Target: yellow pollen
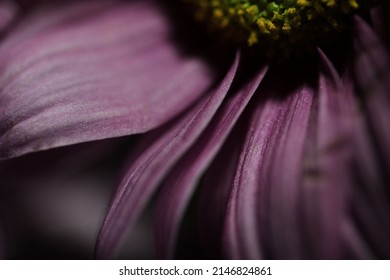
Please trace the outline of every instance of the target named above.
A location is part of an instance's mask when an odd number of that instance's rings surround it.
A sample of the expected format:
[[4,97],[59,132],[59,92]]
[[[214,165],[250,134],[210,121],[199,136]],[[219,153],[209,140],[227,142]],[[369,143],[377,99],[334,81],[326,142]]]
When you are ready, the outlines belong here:
[[240,41],[246,41],[249,46],[253,46],[261,43],[265,41],[270,42],[283,39],[296,42],[303,39],[311,37],[321,37],[323,33],[329,32],[333,30],[342,30],[348,24],[347,20],[347,16],[357,13],[370,7],[375,0],[181,0],[192,3],[196,10],[195,15],[198,20],[209,22],[211,28],[222,30],[227,37],[233,37]]
[[302,7],[304,7],[309,5],[309,2],[306,0],[297,0],[297,4]]
[[258,38],[256,33],[255,32],[251,32],[248,38],[248,45],[251,46],[256,45],[254,44],[258,43]]

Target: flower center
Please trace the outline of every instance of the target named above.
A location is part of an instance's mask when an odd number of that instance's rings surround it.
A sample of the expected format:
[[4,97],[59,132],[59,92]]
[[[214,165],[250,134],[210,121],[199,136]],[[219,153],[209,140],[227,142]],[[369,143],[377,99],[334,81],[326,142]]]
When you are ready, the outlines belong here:
[[184,0],[194,5],[196,11],[195,15],[197,20],[206,21],[211,28],[224,31],[225,36],[232,38],[236,41],[245,42],[250,46],[260,45],[270,43],[274,46],[280,46],[288,44],[288,49],[295,45],[301,45],[302,41],[309,41],[314,42],[329,34],[345,29],[348,25],[350,15],[360,13],[365,10],[372,4],[373,0],[276,0],[272,1],[266,0]]

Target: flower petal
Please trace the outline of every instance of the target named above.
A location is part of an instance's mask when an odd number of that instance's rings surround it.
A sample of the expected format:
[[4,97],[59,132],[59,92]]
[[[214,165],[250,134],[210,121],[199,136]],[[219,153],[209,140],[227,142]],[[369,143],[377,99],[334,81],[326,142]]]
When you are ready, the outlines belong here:
[[360,102],[352,112],[354,118],[350,121],[353,128],[353,138],[354,152],[353,163],[355,179],[355,188],[351,191],[352,201],[351,210],[353,223],[349,226],[348,233],[353,233],[356,243],[349,243],[350,250],[360,258],[372,257],[377,258],[389,258],[390,244],[388,238],[390,231],[389,219],[390,215],[389,197],[390,169],[390,128],[388,124],[390,117],[390,57],[388,51],[372,29],[361,18],[355,18],[355,35],[352,71],[352,75],[346,75],[344,83],[347,92],[359,94]]
[[390,23],[390,18],[389,20],[390,12],[390,5],[389,1],[380,1],[371,11],[371,16],[374,27],[376,32],[387,45],[388,49],[390,48],[390,31],[388,27]]
[[110,258],[116,248],[126,229],[131,226],[145,207],[166,174],[183,154],[187,151],[200,135],[206,127],[221,104],[229,89],[237,70],[239,57],[237,56],[233,65],[224,79],[216,90],[203,98],[194,108],[181,118],[172,126],[168,128],[164,127],[148,135],[149,137],[140,144],[137,155],[131,161],[126,173],[119,186],[98,237],[97,250],[96,256],[99,258]]
[[349,204],[348,195],[353,184],[350,169],[350,161],[352,154],[350,132],[347,120],[348,112],[345,107],[349,106],[345,92],[341,92],[341,80],[333,66],[326,56],[320,51],[320,63],[318,97],[314,99],[310,128],[308,135],[306,148],[304,152],[304,163],[302,171],[301,206],[303,224],[302,225],[305,242],[305,258],[316,259],[338,259],[346,257],[345,248],[343,244],[343,225],[349,220],[348,209]]
[[13,2],[9,1],[2,1],[0,4],[0,34],[5,30],[14,19],[16,17],[17,13],[17,8],[15,4]]
[[200,178],[222,146],[237,120],[248,103],[266,73],[266,68],[258,72],[254,78],[243,88],[234,93],[233,97],[224,103],[206,130],[197,142],[175,166],[165,180],[162,186],[156,208],[156,233],[157,255],[162,258],[173,258],[179,226]]
[[[226,257],[236,259],[257,259],[265,257],[265,246],[269,247],[273,258],[289,258],[299,256],[300,252],[298,245],[299,239],[299,227],[295,222],[298,217],[299,183],[303,149],[308,128],[314,90],[303,82],[302,85],[293,91],[285,88],[275,89],[262,88],[259,91],[264,99],[258,103],[252,115],[245,143],[241,153],[240,159],[232,185],[227,208],[223,237]],[[276,81],[282,74],[277,70],[274,76],[270,75],[268,81]],[[285,89],[290,94],[286,97],[277,98],[278,93],[285,93]],[[279,83],[270,83],[274,86],[279,87]]]
[[373,258],[389,258],[390,244],[388,237],[390,234],[390,225],[388,222],[390,218],[390,209],[388,189],[389,183],[389,166],[383,163],[382,158],[383,154],[378,153],[378,145],[372,132],[372,126],[367,120],[367,112],[363,111],[355,99],[354,95],[356,92],[354,79],[347,73],[343,80],[343,90],[346,94],[347,98],[344,104],[349,104],[343,108],[347,113],[348,121],[348,125],[351,129],[351,145],[353,149],[353,153],[350,164],[352,171],[353,185],[349,192],[349,197],[348,210],[350,217],[344,227],[345,234],[344,239],[350,254],[352,258],[358,258],[362,259]]
[[390,165],[390,127],[388,122],[390,118],[390,57],[384,46],[377,37],[372,29],[362,20],[358,18],[355,21],[355,39],[354,43],[355,49],[354,73],[356,81],[356,89],[363,95],[364,101],[363,105],[367,111],[367,115],[378,143],[378,147],[383,155],[383,160],[388,168]]
[[126,2],[88,1],[63,6],[45,7],[25,19],[0,43],[0,157],[4,158],[17,156],[30,152],[87,141],[144,132],[161,125],[180,113],[201,97],[215,79],[206,63],[194,57],[187,56],[180,52],[172,40],[170,24],[154,1],[132,1]]
[[234,178],[245,136],[247,132],[246,117],[246,113],[239,121],[215,159],[202,178],[200,188],[198,213],[199,235],[202,255],[209,259],[222,259],[222,246],[221,238],[226,210],[228,202],[231,183]]

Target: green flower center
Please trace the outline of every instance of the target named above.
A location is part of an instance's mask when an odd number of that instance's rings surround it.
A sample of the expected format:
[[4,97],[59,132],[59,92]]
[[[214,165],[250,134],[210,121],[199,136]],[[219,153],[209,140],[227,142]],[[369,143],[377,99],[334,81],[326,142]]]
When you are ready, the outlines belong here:
[[207,22],[212,29],[222,30],[227,37],[233,38],[237,41],[244,42],[250,46],[260,45],[266,43],[272,43],[273,46],[281,46],[286,49],[286,42],[289,47],[296,45],[301,45],[301,41],[315,41],[331,33],[345,29],[348,25],[350,15],[360,13],[372,5],[373,0],[276,0],[272,1],[266,0],[183,0],[191,3],[195,8],[195,16],[198,20]]

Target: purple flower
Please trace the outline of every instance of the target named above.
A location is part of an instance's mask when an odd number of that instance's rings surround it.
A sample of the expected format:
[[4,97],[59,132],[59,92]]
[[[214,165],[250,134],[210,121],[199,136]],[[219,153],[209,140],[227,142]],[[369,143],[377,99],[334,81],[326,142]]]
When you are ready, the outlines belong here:
[[[245,53],[220,44],[194,31],[187,21],[174,13],[175,4],[151,0],[58,2],[54,4],[47,1],[9,1],[0,3],[0,149],[2,182],[0,192],[0,243],[0,255],[16,257],[20,240],[25,240],[33,250],[26,257],[39,257],[39,245],[32,245],[31,227],[47,227],[46,234],[62,234],[64,251],[70,246],[80,246],[90,250],[96,241],[96,258],[116,258],[115,251],[136,248],[150,232],[137,222],[143,214],[153,209],[153,231],[157,258],[305,259],[390,258],[390,193],[389,188],[390,144],[390,76],[388,13],[384,0],[372,9],[371,16],[353,18],[353,28],[342,46],[318,50],[316,55],[307,57],[299,65],[292,59],[281,63],[249,62]],[[107,201],[122,154],[130,152],[111,202]],[[129,229],[141,230],[124,246],[123,241]],[[81,170],[88,170],[77,183],[68,179]],[[69,255],[52,252],[54,257],[74,257]],[[68,235],[79,238],[77,242],[69,242]],[[124,136],[120,139],[97,141]]]

